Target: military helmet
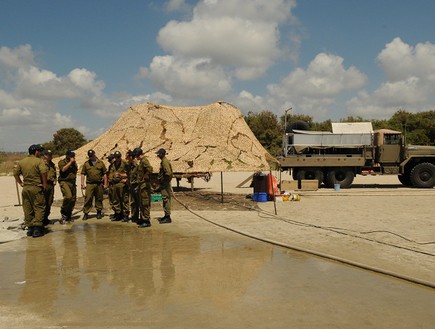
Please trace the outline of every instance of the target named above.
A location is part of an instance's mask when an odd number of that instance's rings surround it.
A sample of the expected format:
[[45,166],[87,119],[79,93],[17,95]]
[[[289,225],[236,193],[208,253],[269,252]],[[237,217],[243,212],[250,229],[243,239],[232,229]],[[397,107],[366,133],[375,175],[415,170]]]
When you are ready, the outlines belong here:
[[166,150],[164,148],[160,148],[156,153],[158,155],[166,155]]
[[136,158],[137,157],[143,154],[143,152],[141,148],[139,147],[138,147],[133,150],[133,154]]

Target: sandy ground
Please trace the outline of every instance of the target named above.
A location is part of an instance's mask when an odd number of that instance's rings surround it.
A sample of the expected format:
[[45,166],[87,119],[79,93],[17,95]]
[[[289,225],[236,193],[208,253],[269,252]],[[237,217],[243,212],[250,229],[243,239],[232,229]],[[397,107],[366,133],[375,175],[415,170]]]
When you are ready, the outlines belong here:
[[[414,189],[402,187],[395,176],[389,177],[369,176],[356,178],[352,188],[344,190],[322,189],[315,191],[296,191],[301,197],[300,201],[277,202],[275,207],[273,202],[257,203],[247,200],[243,205],[244,210],[238,210],[234,203],[240,202],[240,198],[233,198],[231,194],[247,195],[252,193],[249,183],[238,186],[253,173],[224,173],[222,177],[224,189],[224,205],[220,204],[221,174],[216,172],[208,183],[199,178],[195,180],[195,196],[200,202],[204,195],[216,192],[212,197],[216,207],[193,207],[186,205],[194,213],[204,220],[250,236],[299,250],[303,250],[371,268],[377,269],[406,278],[410,278],[435,286],[435,220],[434,211],[435,189]],[[0,243],[26,237],[24,232],[18,228],[23,218],[22,209],[18,204],[16,186],[12,176],[0,177]],[[179,207],[174,208],[173,217],[185,220],[190,220],[184,214],[189,211]],[[181,182],[182,191],[175,194],[181,201],[183,195],[189,193],[190,184],[183,180]],[[51,218],[58,218],[58,208],[53,208]],[[60,189],[56,188],[55,200],[61,198]],[[62,226],[56,224],[51,227],[54,231]],[[247,207],[252,207],[252,211],[245,211]],[[290,179],[283,174],[282,179]]]

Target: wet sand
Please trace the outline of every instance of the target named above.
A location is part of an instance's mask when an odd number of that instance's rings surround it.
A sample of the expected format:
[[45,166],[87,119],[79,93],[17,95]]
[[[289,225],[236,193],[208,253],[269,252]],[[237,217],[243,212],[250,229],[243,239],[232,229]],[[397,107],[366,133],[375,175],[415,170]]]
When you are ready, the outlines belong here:
[[[434,239],[433,212],[434,190],[418,190],[402,188],[394,180],[378,184],[380,178],[366,177],[353,189],[336,192],[328,189],[302,193],[301,201],[278,203],[275,217],[273,203],[252,204],[253,209],[236,210],[232,203],[241,200],[225,194],[223,205],[219,204],[220,175],[216,174],[209,183],[195,180],[198,201],[189,201],[192,212],[179,208],[174,211],[174,223],[160,226],[154,219],[152,228],[140,230],[131,224],[110,222],[107,217],[100,221],[92,219],[86,223],[79,220],[70,225],[53,224],[51,233],[39,239],[26,238],[0,245],[1,282],[0,307],[0,327],[11,328],[59,327],[118,328],[146,327],[151,328],[286,328],[290,327],[305,328],[395,328],[434,327],[435,290],[395,279],[251,239],[216,226],[206,220],[252,235],[353,260],[434,283],[434,244],[420,244]],[[253,192],[251,188],[237,186],[248,174],[224,174],[224,192],[247,194]],[[14,199],[3,194],[1,199],[10,202],[0,208],[2,217],[10,217],[3,225],[14,225],[9,221],[20,215],[21,207],[13,207]],[[198,206],[202,197],[216,198],[216,205],[210,209]],[[162,213],[157,203],[152,213],[153,219]],[[2,177],[0,186],[6,186],[11,177]],[[189,191],[175,193],[182,199]],[[53,209],[53,219],[59,210]]]

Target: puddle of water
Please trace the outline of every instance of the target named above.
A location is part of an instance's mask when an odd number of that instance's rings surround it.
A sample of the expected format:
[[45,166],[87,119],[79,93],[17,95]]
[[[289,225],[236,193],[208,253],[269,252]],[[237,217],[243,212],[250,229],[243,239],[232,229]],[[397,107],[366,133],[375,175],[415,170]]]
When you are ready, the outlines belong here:
[[102,222],[75,223],[70,230],[57,231],[38,239],[27,239],[0,246],[0,305],[38,315],[52,325],[99,327],[125,327],[144,326],[148,328],[287,328],[291,326],[300,328],[323,327],[353,328],[392,327],[396,328],[431,327],[435,324],[435,295],[433,290],[424,288],[265,244],[229,233],[212,229],[206,224],[199,224],[195,230],[190,232],[180,224],[164,226],[154,225],[149,229],[141,230],[130,224]]

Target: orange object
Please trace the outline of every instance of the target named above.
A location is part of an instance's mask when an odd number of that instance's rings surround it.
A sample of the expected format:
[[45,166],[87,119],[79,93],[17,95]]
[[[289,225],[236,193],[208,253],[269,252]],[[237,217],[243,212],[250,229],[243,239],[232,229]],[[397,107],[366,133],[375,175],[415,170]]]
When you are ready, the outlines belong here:
[[268,195],[271,196],[272,196],[278,193],[278,188],[276,178],[272,174],[268,174],[267,176],[268,182]]

